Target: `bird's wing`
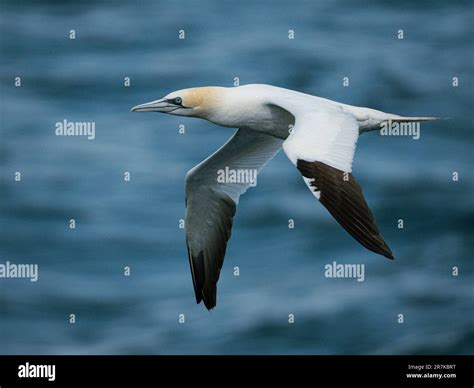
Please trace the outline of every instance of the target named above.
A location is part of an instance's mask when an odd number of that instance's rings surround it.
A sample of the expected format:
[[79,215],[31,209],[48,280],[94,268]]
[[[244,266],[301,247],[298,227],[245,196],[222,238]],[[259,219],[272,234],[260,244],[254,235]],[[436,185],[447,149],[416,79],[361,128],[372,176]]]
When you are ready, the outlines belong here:
[[188,172],[186,176],[186,213],[185,224],[188,253],[197,304],[203,300],[206,307],[211,310],[216,304],[216,286],[223,263],[227,243],[231,235],[232,222],[240,196],[251,186],[255,184],[256,175],[263,167],[280,149],[283,141],[274,137],[245,129],[238,129],[232,137],[216,152]]
[[352,164],[359,133],[359,128],[357,122],[353,116],[339,109],[331,107],[326,107],[317,111],[299,112],[295,116],[295,125],[292,132],[283,144],[283,148],[288,157],[301,173],[306,184],[314,195],[349,234],[369,250],[393,259],[392,252],[380,234],[371,211],[368,206],[359,185],[351,173],[352,169]]

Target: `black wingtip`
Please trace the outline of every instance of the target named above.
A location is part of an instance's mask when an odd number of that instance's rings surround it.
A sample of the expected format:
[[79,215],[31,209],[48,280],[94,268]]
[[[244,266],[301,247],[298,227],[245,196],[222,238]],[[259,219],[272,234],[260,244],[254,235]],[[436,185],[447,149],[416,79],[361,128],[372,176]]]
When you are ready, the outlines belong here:
[[214,286],[206,293],[203,289],[202,294],[202,299],[206,308],[210,311],[211,310],[216,306],[217,302],[216,298],[217,290],[216,284],[214,284]]
[[216,306],[216,302],[215,298],[214,300],[205,297],[204,292],[201,296],[197,294],[196,295],[196,304],[200,304],[202,302],[208,311],[209,311],[213,310]]
[[201,251],[198,256],[193,256],[190,250],[188,244],[187,246],[188,254],[191,273],[195,295],[197,305],[203,300],[201,294],[204,282],[203,276],[203,272],[201,269],[203,266],[203,254]]
[[217,280],[213,281],[206,281],[205,277],[204,260],[203,252],[202,251],[196,256],[191,255],[188,249],[189,254],[191,270],[195,294],[196,303],[199,304],[203,301],[205,306],[209,311],[213,309],[216,305],[217,284]]
[[368,249],[385,257],[391,260],[395,259],[391,250],[386,242],[380,234],[379,233],[376,239],[377,240],[379,245],[374,250],[373,247],[368,248]]
[[390,260],[395,260],[395,258],[392,252],[386,243],[382,240],[383,245],[380,246],[375,248],[373,247],[368,247],[363,244],[366,248],[375,253],[385,257]]
[[387,244],[384,240],[380,234],[379,236],[381,243],[381,247],[380,245],[379,250],[374,250],[374,252],[379,254],[391,260],[395,260],[395,258],[391,250]]
[[310,162],[301,159],[297,159],[297,167],[304,177],[312,180],[309,185],[312,191],[316,190],[320,193],[318,199],[328,210],[336,220],[353,238],[366,248],[391,260],[395,260],[393,254],[381,235],[376,224],[375,219],[363,195],[362,190],[352,174],[348,174],[343,171],[318,161]]
[[212,311],[215,307],[215,305],[209,304],[204,303],[205,306],[208,311]]
[[[212,311],[214,309],[215,305],[214,306],[211,304],[205,302],[207,301],[204,301],[204,305],[208,311]],[[196,304],[200,304],[203,299],[202,299],[198,301],[198,299],[196,299]]]

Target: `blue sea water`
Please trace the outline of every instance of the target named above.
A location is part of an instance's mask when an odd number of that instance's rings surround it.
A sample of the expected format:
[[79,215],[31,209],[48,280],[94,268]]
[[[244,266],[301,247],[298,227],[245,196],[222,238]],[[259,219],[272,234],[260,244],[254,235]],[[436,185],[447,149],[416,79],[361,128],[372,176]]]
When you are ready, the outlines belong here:
[[[37,263],[40,271],[38,283],[22,279],[0,279],[0,354],[472,354],[474,350],[473,180],[473,8],[471,2],[345,1],[219,1],[62,2],[1,0],[0,131],[0,262]],[[162,115],[129,113],[132,106],[158,98],[176,89],[206,85],[233,86],[235,77],[242,83],[268,83],[356,105],[406,115],[445,116],[450,120],[422,124],[420,140],[369,133],[360,137],[353,168],[380,227],[396,258],[393,262],[367,251],[350,237],[311,196],[298,173],[281,152],[258,177],[258,185],[241,198],[218,287],[218,307],[210,313],[195,303],[183,231],[178,223],[184,216],[184,174],[224,143],[233,131],[199,120]],[[55,136],[55,123],[63,120],[96,122],[96,139]],[[365,281],[325,278],[324,266],[331,262],[365,264]],[[124,182],[124,171],[131,172],[131,182]],[[76,219],[76,229],[69,229],[69,219]],[[185,30],[185,40],[178,39],[178,30]],[[124,276],[125,265],[132,269],[129,278]],[[14,181],[15,172],[21,172],[21,182]],[[459,267],[459,276],[452,276],[453,266]],[[288,229],[288,219],[294,220],[295,229]],[[15,87],[15,77],[21,77],[21,87]],[[124,87],[124,77],[130,77],[130,87]],[[75,314],[76,324],[69,324],[70,314]],[[288,39],[288,30],[294,30],[294,39]],[[179,125],[185,125],[185,134],[179,134]],[[233,276],[237,265],[241,276]],[[186,323],[178,323],[182,313]]]

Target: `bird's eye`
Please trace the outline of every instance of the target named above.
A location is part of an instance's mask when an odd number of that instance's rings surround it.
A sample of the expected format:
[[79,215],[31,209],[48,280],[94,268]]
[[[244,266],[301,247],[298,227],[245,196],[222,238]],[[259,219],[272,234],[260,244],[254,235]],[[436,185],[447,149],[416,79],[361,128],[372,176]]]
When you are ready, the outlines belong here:
[[174,99],[174,103],[178,105],[181,105],[182,103],[182,99],[181,97],[177,97]]

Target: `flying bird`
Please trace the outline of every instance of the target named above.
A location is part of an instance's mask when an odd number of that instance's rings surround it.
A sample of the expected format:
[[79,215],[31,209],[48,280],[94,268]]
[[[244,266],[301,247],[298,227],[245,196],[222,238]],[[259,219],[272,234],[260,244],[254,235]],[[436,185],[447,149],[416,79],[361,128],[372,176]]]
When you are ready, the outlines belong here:
[[349,234],[367,249],[390,259],[394,258],[392,252],[382,237],[360,187],[352,173],[352,164],[358,138],[361,133],[379,129],[382,123],[420,122],[439,119],[435,117],[405,117],[367,108],[353,106],[283,88],[260,84],[253,84],[236,87],[199,87],[175,91],[161,99],[132,107],[132,112],[156,112],[201,118],[224,127],[238,128],[231,138],[217,151],[187,172],[185,181],[186,209],[185,224],[187,248],[197,304],[203,301],[208,310],[216,306],[217,285],[231,231],[233,220],[240,197],[253,183],[249,181],[236,180],[218,181],[218,172],[227,169],[260,171],[282,148],[290,160],[298,169],[310,191]]

